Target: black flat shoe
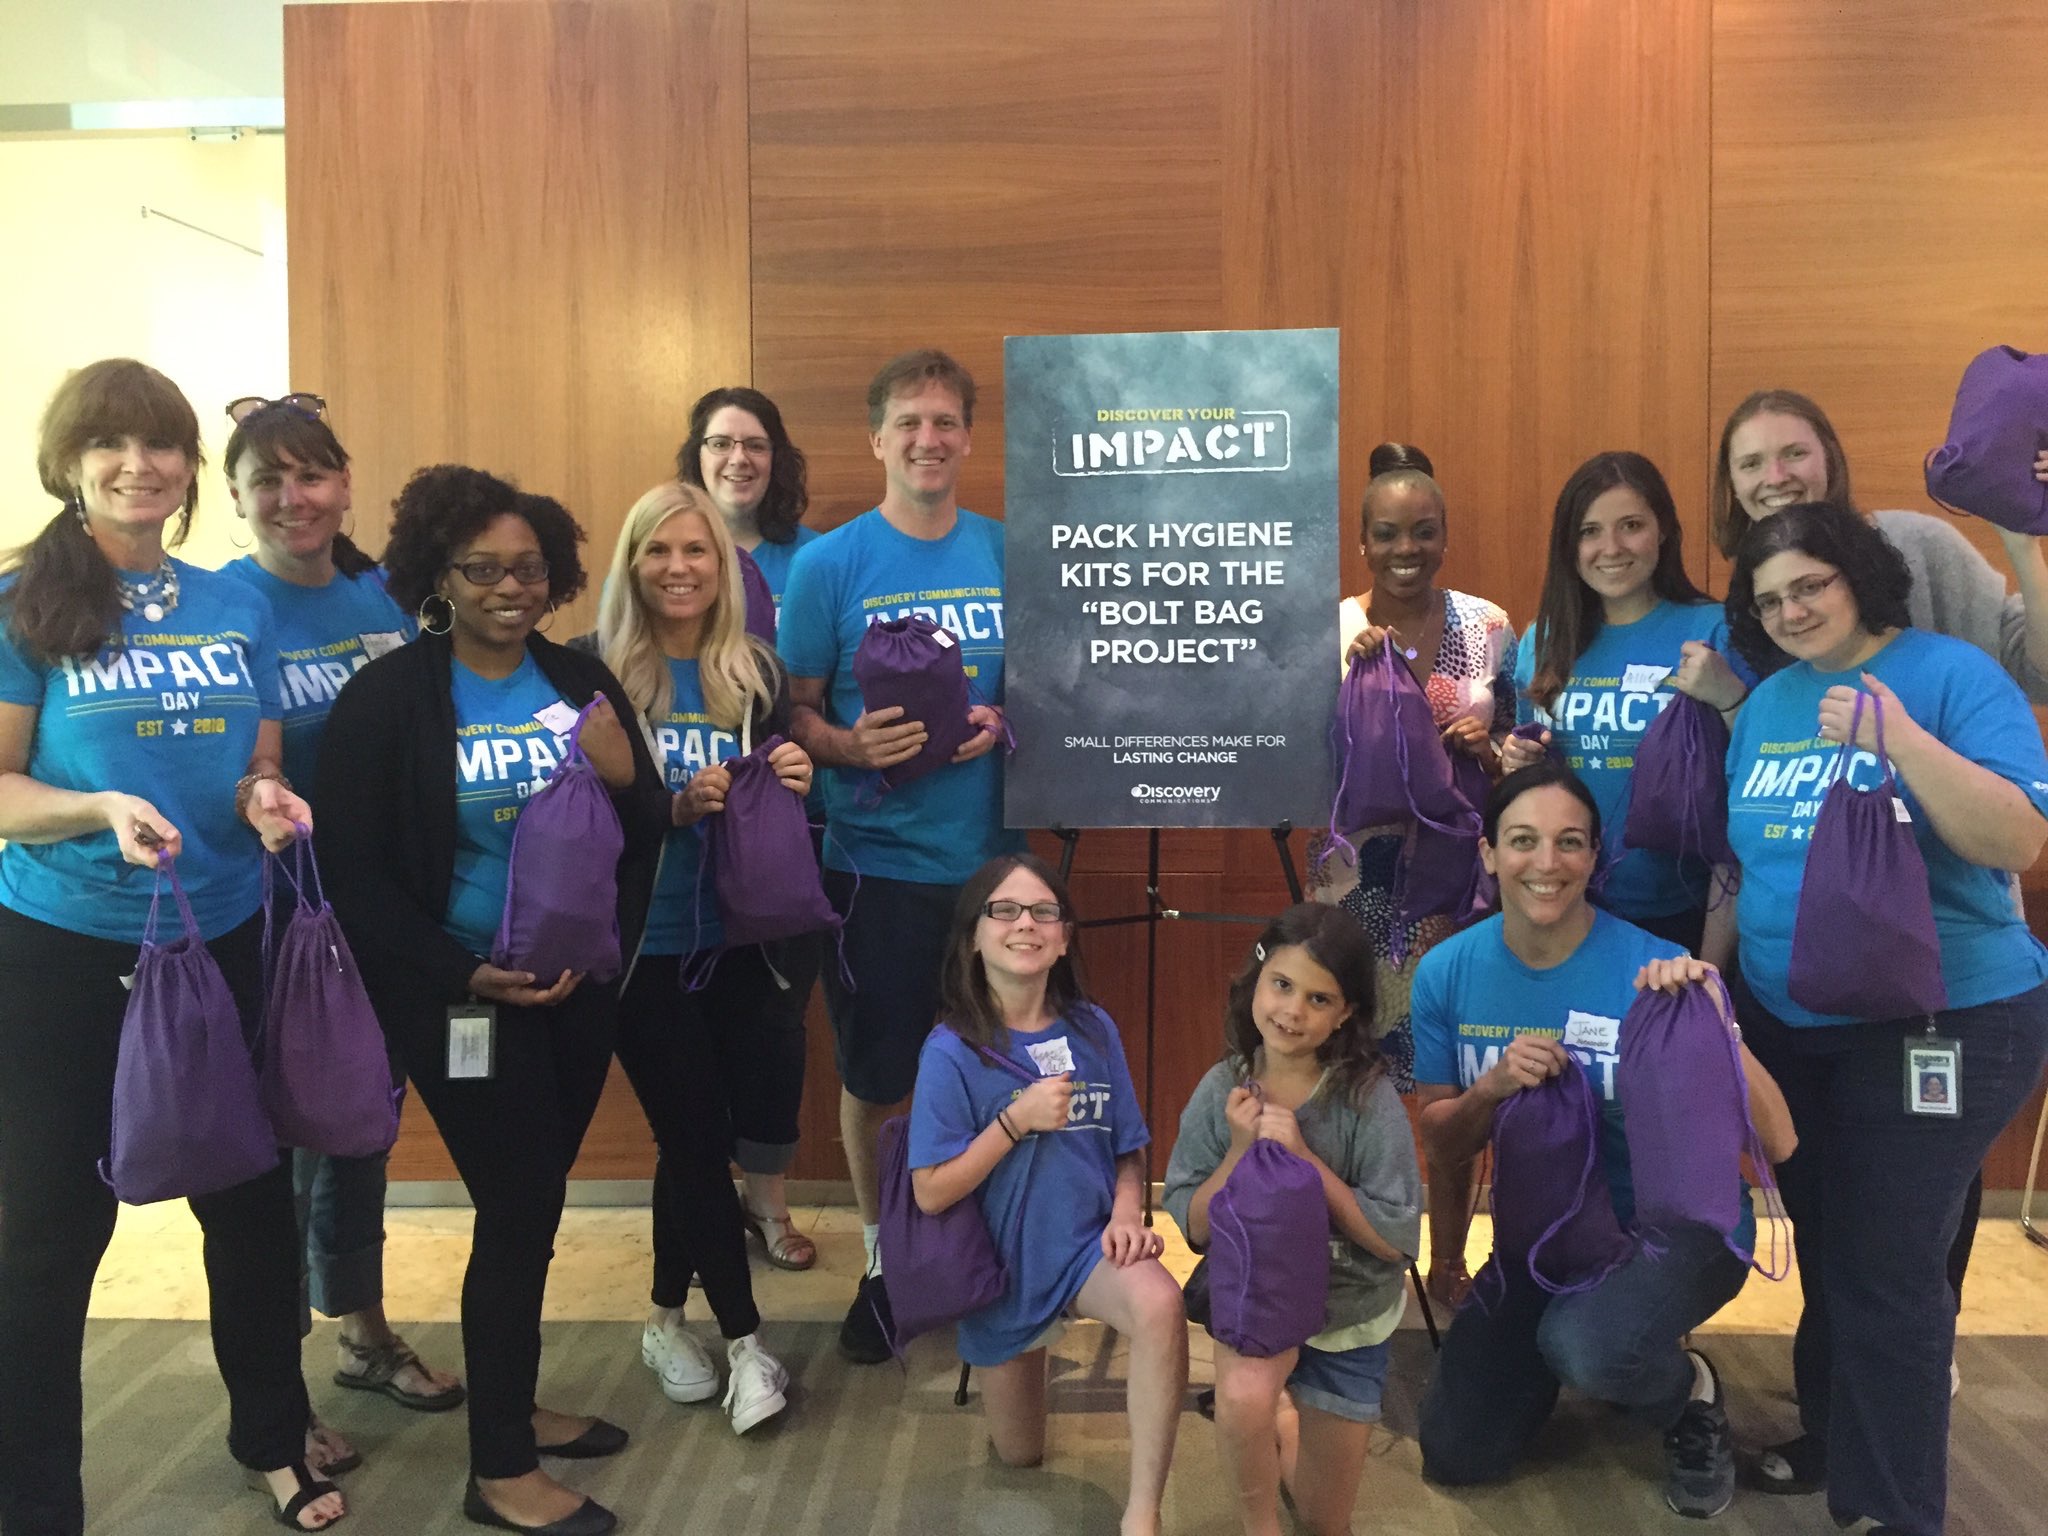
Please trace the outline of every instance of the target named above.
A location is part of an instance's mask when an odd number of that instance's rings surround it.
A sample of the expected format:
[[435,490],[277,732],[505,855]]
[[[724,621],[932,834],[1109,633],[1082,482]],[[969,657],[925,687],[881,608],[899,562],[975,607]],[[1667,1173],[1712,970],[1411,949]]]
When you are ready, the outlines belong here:
[[571,1441],[557,1445],[536,1447],[537,1454],[568,1459],[596,1459],[617,1454],[626,1447],[630,1435],[623,1428],[600,1418],[595,1420],[588,1429]]
[[578,1510],[559,1520],[540,1526],[519,1524],[499,1514],[484,1499],[476,1480],[472,1477],[467,1484],[463,1506],[465,1517],[475,1524],[504,1530],[527,1533],[531,1536],[606,1536],[617,1527],[617,1515],[587,1496]]

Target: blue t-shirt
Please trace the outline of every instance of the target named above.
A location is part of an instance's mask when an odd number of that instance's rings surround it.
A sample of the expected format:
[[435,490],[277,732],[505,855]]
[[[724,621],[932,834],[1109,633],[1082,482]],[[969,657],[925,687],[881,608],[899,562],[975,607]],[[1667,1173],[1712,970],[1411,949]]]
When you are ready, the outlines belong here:
[[[2025,697],[1995,661],[1966,642],[1908,627],[1858,669],[1828,674],[1798,661],[1759,684],[1735,720],[1728,760],[1730,841],[1743,869],[1737,911],[1743,976],[1761,1003],[1789,1025],[1821,1025],[1851,1021],[1801,1008],[1786,991],[1793,934],[1809,841],[1825,792],[1839,774],[1840,747],[1817,736],[1819,701],[1832,686],[1860,687],[1858,673],[1868,671],[1892,689],[1912,719],[1951,750],[2015,784],[2048,816],[2048,755]],[[1966,862],[1940,841],[1912,789],[1900,782],[1899,789],[1926,865],[1949,1005],[1962,1008],[2014,997],[2048,979],[2048,951],[2032,936],[2016,905],[2010,874]],[[1875,754],[1859,750],[1849,758],[1848,781],[1858,789],[1873,789],[1883,778]]]
[[1518,724],[1539,721],[1553,732],[1553,745],[1588,786],[1600,811],[1609,871],[1598,900],[1602,906],[1625,917],[1644,919],[1665,917],[1706,906],[1710,870],[1700,861],[1641,849],[1625,850],[1622,838],[1637,747],[1649,726],[1677,695],[1667,681],[1682,659],[1682,646],[1689,640],[1703,641],[1727,657],[1732,656],[1721,606],[1660,601],[1646,616],[1626,625],[1603,624],[1576,664],[1569,680],[1549,710],[1538,709],[1526,695],[1536,667],[1537,625],[1530,625],[1518,646],[1514,668]]
[[414,637],[415,623],[389,596],[379,570],[352,577],[337,574],[325,587],[313,588],[288,582],[264,570],[252,555],[224,565],[221,572],[246,583],[267,598],[274,618],[281,673],[284,743],[283,770],[302,794],[311,792],[321,731],[338,691],[361,666]]
[[[1078,1294],[1101,1257],[1100,1241],[1113,1209],[1117,1160],[1150,1142],[1116,1027],[1103,1010],[1085,1003],[1042,1031],[1011,1033],[1002,1054],[1034,1078],[1043,1075],[1032,1049],[1051,1062],[1071,1059],[1074,1090],[1068,1126],[1062,1132],[1029,1134],[1003,1158],[973,1195],[1010,1275],[1003,1298],[958,1323],[958,1350],[963,1361],[985,1368],[1013,1358],[1032,1345]],[[921,1050],[911,1115],[908,1161],[911,1169],[936,1166],[958,1156],[1027,1085],[1017,1074],[989,1063],[950,1029],[933,1028]]]
[[[699,886],[702,857],[702,824],[669,830],[641,947],[643,954],[678,955],[721,946],[724,939],[714,892]],[[654,726],[657,755],[667,789],[680,792],[699,768],[740,755],[739,734],[717,725],[705,711],[698,660],[668,659],[674,695],[669,713]]]
[[[868,625],[915,614],[928,616],[958,639],[969,683],[978,699],[1000,704],[1003,678],[1003,532],[1001,524],[963,509],[944,538],[924,541],[899,532],[875,508],[804,546],[793,563],[779,619],[778,648],[793,678],[825,680],[827,721],[849,728],[863,711],[851,664]],[[1002,830],[1000,749],[876,795],[865,770],[827,767],[820,772],[831,830],[824,853],[828,866],[866,876],[949,885],[961,884],[988,858],[1020,843]]]
[[779,612],[795,556],[800,549],[820,536],[817,530],[799,524],[790,543],[775,543],[763,538],[749,553],[765,579]]
[[[1624,1226],[1634,1218],[1633,1186],[1622,1107],[1615,1094],[1620,1032],[1637,996],[1633,978],[1650,960],[1676,958],[1686,951],[1596,908],[1592,927],[1575,952],[1561,964],[1540,971],[1527,965],[1511,952],[1503,937],[1504,918],[1498,914],[1439,943],[1418,961],[1411,996],[1416,1082],[1471,1088],[1519,1033],[1539,1034],[1561,1039],[1602,1099],[1601,1154],[1615,1213]],[[1753,1247],[1754,1223],[1746,1202],[1734,1236],[1741,1247]]]
[[[279,719],[278,663],[271,610],[248,585],[174,560],[180,590],[177,606],[159,622],[124,613],[121,649],[108,648],[88,662],[66,659],[47,667],[26,656],[10,623],[0,634],[0,700],[40,710],[26,773],[43,784],[83,792],[115,790],[149,800],[181,834],[183,851],[176,866],[204,938],[218,937],[254,914],[260,902],[261,844],[234,809],[234,785],[247,770],[261,721]],[[112,829],[52,843],[10,842],[0,854],[0,904],[54,926],[112,940],[141,942],[154,882],[149,872],[122,860]],[[180,932],[174,911],[158,935],[167,942]]]
[[450,898],[444,925],[448,933],[480,957],[489,956],[503,919],[510,853],[518,814],[567,754],[567,735],[576,715],[528,653],[514,672],[500,680],[485,679],[456,659],[451,664],[458,769],[456,845]]

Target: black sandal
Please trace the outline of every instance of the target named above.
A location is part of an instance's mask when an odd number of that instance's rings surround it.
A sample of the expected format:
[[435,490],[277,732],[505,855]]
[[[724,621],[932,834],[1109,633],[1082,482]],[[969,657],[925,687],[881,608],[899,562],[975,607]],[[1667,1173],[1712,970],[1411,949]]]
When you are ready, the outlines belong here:
[[301,1524],[299,1517],[312,1502],[341,1491],[335,1483],[316,1477],[303,1461],[290,1463],[288,1468],[294,1476],[299,1491],[286,1503],[278,1506],[265,1473],[256,1469],[247,1469],[248,1486],[273,1500],[273,1517],[279,1524],[296,1531],[311,1532],[331,1529],[348,1517],[347,1509],[322,1525],[308,1526]]

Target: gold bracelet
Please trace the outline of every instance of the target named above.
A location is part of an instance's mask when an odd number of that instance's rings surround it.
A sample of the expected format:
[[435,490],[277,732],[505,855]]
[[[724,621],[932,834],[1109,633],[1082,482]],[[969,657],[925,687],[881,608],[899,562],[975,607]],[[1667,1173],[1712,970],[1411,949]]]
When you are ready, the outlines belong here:
[[247,820],[248,808],[257,784],[267,780],[277,782],[288,791],[293,787],[281,771],[264,771],[245,774],[235,785],[234,798],[235,814],[240,819]]

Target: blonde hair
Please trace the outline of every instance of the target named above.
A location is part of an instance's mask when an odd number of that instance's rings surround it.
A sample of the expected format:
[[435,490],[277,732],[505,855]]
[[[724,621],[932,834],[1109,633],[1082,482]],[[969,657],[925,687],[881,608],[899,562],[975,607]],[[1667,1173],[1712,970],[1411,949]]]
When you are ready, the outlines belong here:
[[650,728],[663,724],[674,703],[671,671],[639,591],[636,566],[649,541],[672,517],[692,511],[701,515],[719,560],[718,592],[705,620],[697,657],[706,710],[716,724],[738,732],[749,717],[768,708],[773,699],[774,655],[745,629],[745,592],[735,547],[725,521],[703,492],[673,480],[650,489],[636,502],[624,520],[600,603],[597,632],[602,657]]

